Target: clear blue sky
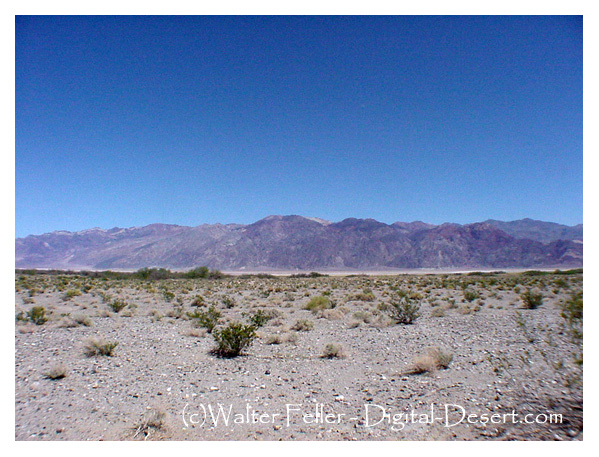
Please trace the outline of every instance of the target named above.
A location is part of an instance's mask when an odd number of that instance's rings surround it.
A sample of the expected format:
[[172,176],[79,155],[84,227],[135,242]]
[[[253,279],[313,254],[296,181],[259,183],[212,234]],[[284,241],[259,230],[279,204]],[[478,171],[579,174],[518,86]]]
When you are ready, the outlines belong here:
[[16,236],[53,231],[138,226],[157,222],[187,225],[222,222],[250,223],[271,214],[299,214],[337,221],[349,217],[371,217],[381,221],[474,222],[490,218],[508,220],[528,217],[573,225],[582,222],[582,17],[407,17],[75,17],[36,17],[16,18]]

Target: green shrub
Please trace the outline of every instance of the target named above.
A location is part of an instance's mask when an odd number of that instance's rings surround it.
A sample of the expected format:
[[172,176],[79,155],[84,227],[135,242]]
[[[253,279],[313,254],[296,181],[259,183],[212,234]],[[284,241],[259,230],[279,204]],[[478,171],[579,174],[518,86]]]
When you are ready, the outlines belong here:
[[188,317],[196,320],[196,324],[200,327],[207,328],[208,333],[212,333],[213,330],[216,326],[221,316],[221,314],[214,306],[210,306],[207,311],[196,311],[192,313],[187,313]]
[[225,297],[222,298],[222,303],[225,307],[225,308],[229,309],[233,308],[236,304],[235,300],[233,298],[225,296]]
[[32,322],[37,325],[41,325],[48,321],[48,319],[45,315],[45,309],[44,307],[36,306],[31,309],[31,310],[27,312],[27,318]]
[[568,327],[571,338],[576,343],[581,342],[583,334],[583,293],[581,292],[573,293],[570,299],[561,305],[562,310],[561,315],[565,320]]
[[162,291],[162,295],[165,301],[169,303],[175,298],[175,294],[172,292],[165,289]]
[[471,289],[465,289],[463,292],[464,298],[466,301],[471,302],[480,297],[479,293],[478,292]]
[[520,297],[523,303],[523,307],[526,309],[535,309],[542,305],[543,299],[543,295],[539,293],[536,293],[529,289],[524,293]]
[[110,302],[108,306],[116,313],[118,313],[127,306],[127,303],[122,299],[116,299],[111,302]]
[[257,328],[264,326],[264,325],[273,317],[262,310],[259,310],[249,316],[248,319],[252,325],[253,325]]
[[391,300],[390,305],[387,309],[387,312],[393,321],[398,324],[406,324],[404,325],[412,324],[419,316],[420,304],[408,294],[398,294],[397,297]]
[[333,302],[328,297],[324,296],[318,296],[313,298],[306,304],[305,308],[306,310],[315,311],[334,308]]
[[217,345],[212,352],[219,357],[230,358],[239,356],[243,350],[251,345],[256,336],[256,327],[253,325],[248,325],[240,323],[230,323],[228,326],[221,329],[214,329],[212,333]]
[[74,289],[68,289],[63,296],[63,300],[66,301],[67,301],[74,297],[82,295],[82,293],[80,290]]

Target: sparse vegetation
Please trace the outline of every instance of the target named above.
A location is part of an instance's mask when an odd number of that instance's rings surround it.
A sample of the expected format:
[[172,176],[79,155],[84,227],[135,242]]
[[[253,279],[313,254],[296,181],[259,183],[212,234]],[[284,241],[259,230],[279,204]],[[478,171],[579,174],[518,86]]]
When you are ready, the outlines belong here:
[[[577,415],[582,412],[583,325],[582,275],[546,272],[529,274],[499,272],[487,273],[367,276],[285,277],[264,274],[221,277],[144,279],[133,274],[111,276],[97,271],[88,275],[71,273],[25,274],[15,276],[16,362],[18,392],[31,392],[28,401],[17,403],[17,417],[35,418],[37,408],[45,409],[38,394],[45,390],[90,414],[88,403],[76,399],[81,392],[100,398],[108,388],[114,401],[128,401],[142,394],[164,399],[170,394],[201,395],[230,395],[238,387],[244,398],[281,398],[292,392],[319,400],[336,376],[347,373],[353,378],[333,393],[333,400],[355,415],[355,398],[383,404],[390,398],[414,398],[426,391],[428,401],[443,401],[450,393],[455,404],[466,403],[475,390],[481,404],[524,407],[529,403],[540,411],[561,410],[572,422],[556,432],[562,440],[578,434]],[[177,430],[166,429],[165,420],[142,416],[146,403],[136,400],[134,415],[126,416],[128,427],[117,431],[128,439],[159,439],[177,436]],[[541,296],[541,312],[525,311],[523,295],[529,291]],[[479,439],[492,429],[470,428],[469,435]],[[76,299],[62,300],[70,289],[84,292]],[[501,438],[511,439],[519,431],[514,428],[501,431]],[[286,437],[273,431],[264,429],[264,438]],[[360,429],[338,428],[364,438]],[[434,377],[403,378],[431,372]],[[467,301],[468,291],[474,291],[479,297]],[[164,299],[164,290],[174,295],[170,302]],[[154,378],[137,384],[137,378],[147,379],[150,372]],[[484,390],[477,383],[481,380],[489,385]],[[31,290],[35,296],[35,304],[29,303]],[[220,358],[206,359],[206,351]],[[168,275],[157,270],[148,276]],[[112,308],[112,303],[122,303],[118,310]],[[50,419],[51,427],[63,427]],[[41,328],[33,322],[48,322]],[[71,419],[67,426],[78,429]],[[396,324],[417,324],[397,328]]]
[[90,338],[85,342],[84,347],[84,352],[88,357],[99,356],[113,356],[114,350],[118,346],[119,342],[111,342],[101,339],[94,338]]
[[122,310],[127,306],[127,303],[122,299],[116,299],[112,301],[111,301],[108,306],[116,313],[118,313]]
[[413,324],[416,319],[420,316],[419,309],[420,311],[420,305],[409,293],[398,293],[394,299],[392,299],[387,308],[387,312],[393,321],[398,324],[402,324],[406,325]]
[[64,364],[60,363],[50,367],[50,368],[43,373],[44,377],[51,380],[57,380],[65,378],[67,374],[67,369]]
[[527,291],[520,295],[523,304],[523,308],[528,309],[536,309],[542,305],[543,301],[543,294],[535,292],[529,289]]
[[329,297],[322,295],[311,298],[307,304],[306,303],[305,309],[313,312],[320,311],[326,309],[330,309],[334,307],[333,303]]
[[144,440],[148,440],[154,432],[162,430],[165,428],[165,424],[166,414],[164,411],[155,409],[152,408],[145,413],[140,422],[135,428],[135,432],[133,436],[133,439],[143,436]]
[[48,319],[46,316],[46,312],[45,308],[40,306],[36,306],[29,310],[26,315],[28,319],[32,322],[37,325],[42,325],[48,321]]
[[444,369],[448,368],[453,359],[453,355],[445,351],[438,347],[429,347],[421,354],[414,359],[410,368],[404,374],[420,374],[433,372],[439,369]]
[[295,322],[291,329],[297,331],[309,331],[313,329],[314,328],[314,324],[312,321],[304,319],[300,319]]
[[345,358],[345,352],[343,346],[339,344],[333,343],[329,343],[325,345],[321,358],[333,359],[334,358]]
[[217,344],[216,348],[214,348],[212,352],[219,357],[227,358],[231,358],[239,356],[243,350],[250,346],[256,337],[256,330],[255,326],[234,322],[223,328],[213,330],[212,334]]
[[222,315],[214,306],[210,306],[207,311],[196,311],[192,313],[187,313],[188,317],[194,320],[199,327],[207,328],[208,333],[212,333]]

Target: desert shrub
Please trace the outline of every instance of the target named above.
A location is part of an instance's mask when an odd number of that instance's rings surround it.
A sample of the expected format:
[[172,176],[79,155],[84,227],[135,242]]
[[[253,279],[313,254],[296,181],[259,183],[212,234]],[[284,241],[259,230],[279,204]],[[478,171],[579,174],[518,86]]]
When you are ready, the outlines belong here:
[[276,333],[278,334],[270,335],[266,338],[265,343],[269,345],[277,345],[285,343],[297,343],[297,334],[293,333]]
[[122,299],[116,299],[112,301],[107,305],[116,313],[118,313],[127,306],[127,303]]
[[192,313],[187,313],[187,316],[195,320],[197,325],[207,329],[208,333],[212,333],[220,318],[221,314],[214,306],[210,306],[207,311],[196,311]]
[[463,291],[463,294],[464,298],[467,302],[471,302],[480,297],[480,294],[476,291],[468,288]]
[[166,289],[163,289],[162,291],[162,295],[165,301],[169,303],[175,298],[175,294],[172,292]]
[[329,343],[325,345],[321,358],[325,358],[329,359],[336,358],[345,358],[345,353],[343,347],[339,344],[333,343]]
[[41,325],[48,321],[48,319],[45,314],[45,308],[40,306],[36,306],[29,310],[26,315],[28,319],[32,322],[37,325]]
[[433,317],[444,317],[445,315],[445,313],[443,309],[439,307],[432,309],[430,316]]
[[92,326],[92,322],[90,318],[86,316],[82,315],[75,315],[72,319],[76,324],[88,327]]
[[194,307],[202,307],[206,305],[205,300],[201,295],[197,295],[193,300],[191,303],[191,306]]
[[211,332],[217,344],[217,345],[212,352],[219,357],[231,358],[239,356],[243,350],[251,345],[256,336],[256,327],[252,325],[248,325],[240,323],[230,323],[228,326],[221,329],[215,329]]
[[364,291],[350,296],[350,300],[369,302],[375,301],[376,298],[372,290],[368,289],[364,289]]
[[395,323],[407,325],[412,324],[419,316],[420,304],[413,297],[408,294],[398,294],[395,298],[390,301],[390,305],[387,309],[387,313]]
[[357,311],[351,316],[357,321],[361,321],[365,323],[369,323],[371,322],[373,317],[371,313],[363,311]]
[[226,296],[224,297],[223,297],[221,301],[225,308],[229,309],[233,308],[236,304],[235,300],[233,298]]
[[539,293],[534,292],[529,289],[527,291],[520,295],[523,305],[524,309],[535,309],[542,305],[543,299],[543,295]]
[[82,295],[82,293],[80,290],[74,289],[69,289],[64,293],[63,298],[64,301],[67,301],[73,298],[74,297]]
[[291,328],[292,330],[299,331],[309,331],[313,329],[314,328],[314,324],[312,321],[304,319],[300,319],[295,322],[295,323]]
[[252,325],[253,325],[257,328],[264,326],[272,317],[273,316],[260,309],[249,316],[248,319]]
[[414,359],[411,366],[405,374],[420,374],[448,368],[453,359],[453,355],[444,351],[438,347],[429,347],[421,354]]
[[112,356],[115,348],[118,346],[119,342],[109,342],[102,339],[90,338],[85,342],[84,346],[84,350],[85,354],[89,357],[98,356]]
[[305,309],[315,312],[316,311],[333,308],[335,306],[328,296],[320,296],[314,297],[306,304]]
[[51,380],[58,380],[63,378],[66,377],[67,373],[67,368],[62,364],[56,364],[58,365],[54,365],[47,370],[43,374],[44,377]]
[[[561,304],[562,311],[561,316],[565,319],[569,334],[573,342],[578,345],[582,345],[583,333],[583,291],[572,294],[570,299]],[[580,364],[582,364],[582,354],[580,354]]]
[[344,313],[342,309],[338,308],[336,309],[327,309],[318,312],[318,317],[330,320],[338,320],[343,319],[345,314]]

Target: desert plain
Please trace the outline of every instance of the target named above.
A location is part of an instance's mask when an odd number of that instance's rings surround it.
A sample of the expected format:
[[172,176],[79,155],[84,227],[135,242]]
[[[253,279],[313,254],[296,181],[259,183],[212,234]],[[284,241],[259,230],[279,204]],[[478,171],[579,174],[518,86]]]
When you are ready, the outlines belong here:
[[[216,275],[203,278],[156,279],[98,273],[15,272],[15,440],[582,440],[582,270],[547,272],[536,271],[379,275]],[[222,346],[239,336],[242,332],[238,353]]]

